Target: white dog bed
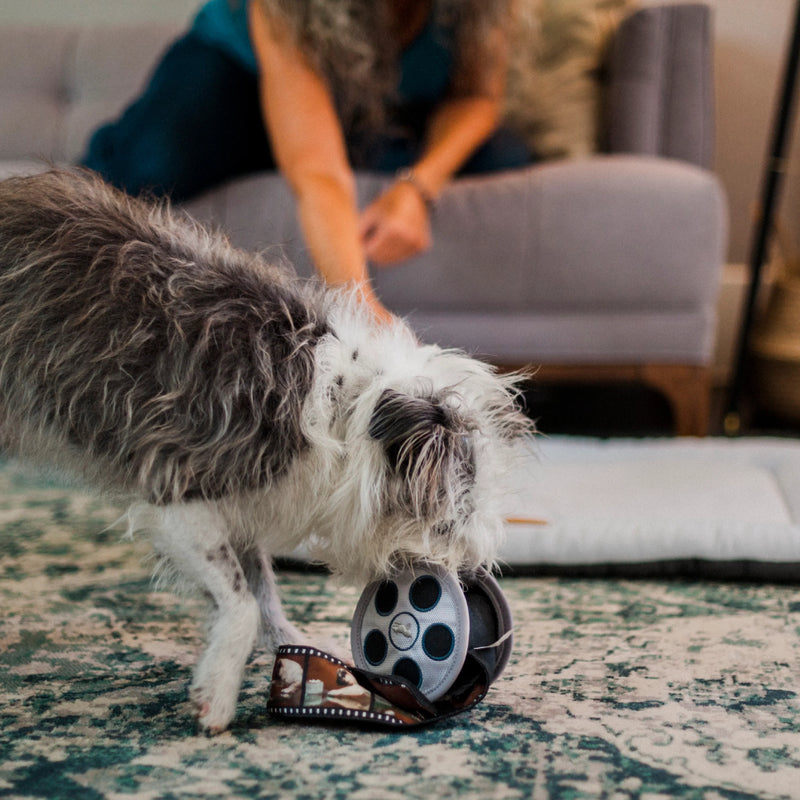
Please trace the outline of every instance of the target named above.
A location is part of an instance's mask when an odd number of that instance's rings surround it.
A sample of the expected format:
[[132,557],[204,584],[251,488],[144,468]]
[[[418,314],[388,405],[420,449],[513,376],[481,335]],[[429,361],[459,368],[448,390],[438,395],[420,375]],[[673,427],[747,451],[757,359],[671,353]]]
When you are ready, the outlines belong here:
[[763,578],[800,581],[800,441],[762,438],[730,440],[708,439],[605,440],[539,437],[535,452],[522,455],[512,478],[508,500],[508,539],[501,556],[508,572],[651,575],[667,573],[729,578]]

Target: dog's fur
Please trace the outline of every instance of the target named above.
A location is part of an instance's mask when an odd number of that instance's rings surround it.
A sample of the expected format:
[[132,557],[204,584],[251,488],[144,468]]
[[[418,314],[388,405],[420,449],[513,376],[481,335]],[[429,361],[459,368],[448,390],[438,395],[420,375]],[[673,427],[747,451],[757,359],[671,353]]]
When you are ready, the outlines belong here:
[[281,611],[269,557],[306,542],[314,556],[346,579],[362,583],[419,560],[438,563],[455,573],[493,562],[503,526],[495,485],[517,440],[531,432],[531,424],[515,405],[516,381],[460,353],[418,344],[405,324],[376,325],[352,292],[326,290],[263,258],[234,249],[226,240],[167,208],[126,197],[85,172],[57,171],[0,182],[0,440],[6,452],[66,468],[130,503],[130,530],[149,529],[169,574],[201,588],[214,603],[208,645],[196,669],[191,692],[203,728],[222,731],[232,718],[245,663],[260,631],[267,648],[301,639]]

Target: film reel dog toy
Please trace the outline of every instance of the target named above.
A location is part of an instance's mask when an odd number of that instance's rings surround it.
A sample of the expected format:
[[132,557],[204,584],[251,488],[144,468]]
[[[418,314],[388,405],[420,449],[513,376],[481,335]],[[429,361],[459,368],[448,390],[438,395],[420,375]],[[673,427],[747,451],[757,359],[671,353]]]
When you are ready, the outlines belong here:
[[502,672],[511,654],[513,625],[509,606],[496,580],[483,569],[472,578],[459,580],[437,567],[422,565],[389,579],[368,584],[358,602],[350,629],[354,667],[314,648],[285,646],[279,649],[268,708],[273,713],[284,717],[337,719],[394,726],[419,726],[467,710],[479,702]]
[[459,580],[439,569],[430,567],[407,572],[393,579],[369,584],[363,593],[357,606],[351,630],[351,646],[356,666],[364,670],[406,679],[430,701],[439,700],[454,685],[463,667],[469,650],[483,654],[483,659],[490,662],[490,682],[497,678],[508,660],[511,648],[511,615],[497,582],[485,571],[463,586]]

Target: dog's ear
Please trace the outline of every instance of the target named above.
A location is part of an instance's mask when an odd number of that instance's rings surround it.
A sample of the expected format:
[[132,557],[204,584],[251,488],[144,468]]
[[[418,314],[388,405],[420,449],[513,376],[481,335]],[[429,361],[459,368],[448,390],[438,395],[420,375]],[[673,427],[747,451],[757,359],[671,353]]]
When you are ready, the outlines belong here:
[[461,495],[474,478],[474,459],[473,446],[469,428],[455,410],[437,398],[417,397],[388,389],[382,393],[373,411],[368,430],[370,436],[382,444],[391,470],[404,482],[403,496],[415,515],[424,518],[438,514],[444,503]]

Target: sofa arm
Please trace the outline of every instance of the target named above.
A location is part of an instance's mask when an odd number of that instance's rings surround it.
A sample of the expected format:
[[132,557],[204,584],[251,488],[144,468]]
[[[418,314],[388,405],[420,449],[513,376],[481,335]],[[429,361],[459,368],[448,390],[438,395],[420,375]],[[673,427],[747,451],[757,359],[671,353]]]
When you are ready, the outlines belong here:
[[606,145],[609,152],[654,155],[681,159],[709,169],[712,162],[714,127],[711,18],[710,7],[700,4],[676,4],[641,8],[623,21],[614,38],[609,56],[607,98]]

